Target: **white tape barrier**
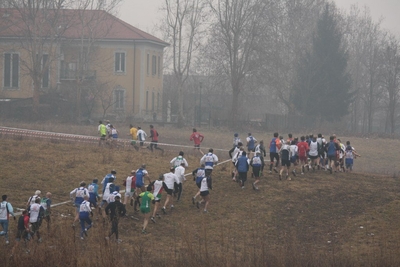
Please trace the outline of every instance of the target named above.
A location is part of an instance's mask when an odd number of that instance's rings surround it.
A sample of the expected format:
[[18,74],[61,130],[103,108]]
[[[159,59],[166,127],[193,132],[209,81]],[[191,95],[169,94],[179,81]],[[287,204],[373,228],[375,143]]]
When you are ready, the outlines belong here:
[[[55,207],[60,206],[66,204],[71,204],[71,200],[67,201],[61,202],[60,203],[52,204],[51,207]],[[15,213],[14,212],[15,216],[21,215],[23,210],[25,209],[17,208],[15,209],[20,211]],[[231,161],[232,160],[226,160],[222,162],[216,164],[216,166],[223,164],[224,164]],[[192,175],[192,172],[188,172],[190,173],[187,173],[183,176],[187,176]],[[120,193],[124,193],[126,191],[124,190],[120,190]],[[101,197],[102,195],[103,194],[98,195]]]
[[[5,127],[0,126],[0,134],[12,135],[19,136],[30,137],[30,138],[34,137],[38,138],[55,140],[81,142],[99,144],[99,137],[80,135],[61,133],[49,132],[24,129]],[[155,144],[170,147],[190,148],[194,149],[194,146],[180,145],[176,144],[164,143],[160,143],[158,142],[153,144]],[[126,139],[118,138],[116,143],[121,143],[125,146],[126,145],[130,145],[132,140]],[[227,149],[213,148],[215,152],[216,151],[223,151],[227,152]],[[149,145],[153,142],[149,141],[144,141],[144,145]],[[136,144],[141,142],[136,140]]]

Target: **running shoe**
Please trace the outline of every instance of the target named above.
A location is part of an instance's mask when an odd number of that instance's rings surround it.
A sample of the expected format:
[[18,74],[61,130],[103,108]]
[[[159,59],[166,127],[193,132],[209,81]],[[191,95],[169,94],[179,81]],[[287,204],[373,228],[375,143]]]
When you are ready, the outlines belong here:
[[9,240],[6,240],[6,245],[10,244],[9,243]]
[[279,174],[279,180],[282,180],[282,176],[283,175]]
[[332,167],[330,167],[329,170],[330,174],[332,174]]
[[142,230],[142,234],[146,234],[148,233],[144,230]]
[[245,189],[244,185],[243,187],[242,185],[241,189]]
[[153,217],[151,217],[151,221],[154,223],[156,223],[155,218]]
[[200,202],[196,202],[196,206],[199,210],[200,208]]
[[81,240],[85,240],[84,239],[83,235],[82,237],[80,237]]
[[303,164],[302,169],[302,175],[305,171],[305,168]]
[[166,214],[166,208],[165,207],[161,207],[163,208],[161,209],[164,214]]
[[85,228],[84,232],[83,232],[87,238],[88,235],[87,232],[88,230]]
[[287,176],[287,180],[290,181],[291,181],[291,178]]
[[121,239],[117,239],[116,241],[117,243],[121,243],[123,241]]
[[269,174],[272,174],[272,171],[270,169]]
[[292,170],[292,174],[296,177],[297,176],[295,170]]
[[256,189],[255,183],[252,183],[253,190],[257,190]]
[[171,205],[170,208],[171,210],[174,209],[174,205]]
[[195,197],[192,197],[192,203],[194,206],[195,202]]
[[278,173],[278,169],[277,171],[276,167],[273,169],[275,173]]

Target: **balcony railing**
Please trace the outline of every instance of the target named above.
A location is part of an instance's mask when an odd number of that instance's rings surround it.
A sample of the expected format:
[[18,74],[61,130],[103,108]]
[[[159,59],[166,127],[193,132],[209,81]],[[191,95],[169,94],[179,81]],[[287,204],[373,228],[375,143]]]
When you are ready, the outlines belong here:
[[60,80],[75,80],[79,79],[88,80],[95,80],[96,78],[96,71],[90,70],[79,71],[67,69],[62,69],[60,73]]

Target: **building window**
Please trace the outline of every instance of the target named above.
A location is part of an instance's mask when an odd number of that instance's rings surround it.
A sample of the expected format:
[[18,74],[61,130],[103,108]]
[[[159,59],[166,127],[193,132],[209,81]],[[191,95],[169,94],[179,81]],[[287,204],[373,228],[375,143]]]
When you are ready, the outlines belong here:
[[152,110],[154,113],[155,109],[155,94],[154,89],[153,87],[152,98]]
[[158,91],[157,96],[157,111],[161,110],[160,109],[160,94]]
[[150,92],[146,91],[146,113],[148,110],[148,101],[149,93]]
[[151,74],[150,73],[150,56],[151,55],[147,54],[147,75]]
[[19,54],[15,53],[5,53],[4,56],[4,87],[7,88],[19,88]]
[[121,73],[125,73],[125,56],[126,56],[125,52],[116,52],[115,55],[115,72]]
[[117,109],[124,109],[124,100],[125,90],[121,89],[118,89],[114,90],[114,108]]
[[158,56],[158,76],[160,79],[161,73],[161,56]]
[[152,58],[152,74],[154,77],[157,73],[157,57],[153,55]]
[[49,56],[46,54],[45,53],[42,57],[42,63],[41,61],[42,67],[42,71],[44,67],[46,68],[43,73],[42,82],[42,88],[49,88],[49,83],[50,75],[49,66],[46,64],[50,64],[48,62]]

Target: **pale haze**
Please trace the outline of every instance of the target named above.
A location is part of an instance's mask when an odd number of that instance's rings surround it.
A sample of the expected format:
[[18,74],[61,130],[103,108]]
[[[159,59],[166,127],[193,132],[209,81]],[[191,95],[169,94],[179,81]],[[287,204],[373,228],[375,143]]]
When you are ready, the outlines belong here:
[[[119,13],[121,19],[142,30],[152,33],[155,25],[160,23],[160,17],[162,16],[160,9],[164,1],[165,0],[125,0],[121,5]],[[350,10],[349,9],[351,5],[356,4],[361,8],[364,6],[369,6],[374,21],[378,21],[381,17],[383,19],[381,27],[388,30],[400,38],[400,17],[399,13],[400,9],[400,0],[335,0],[335,2],[340,9]]]

